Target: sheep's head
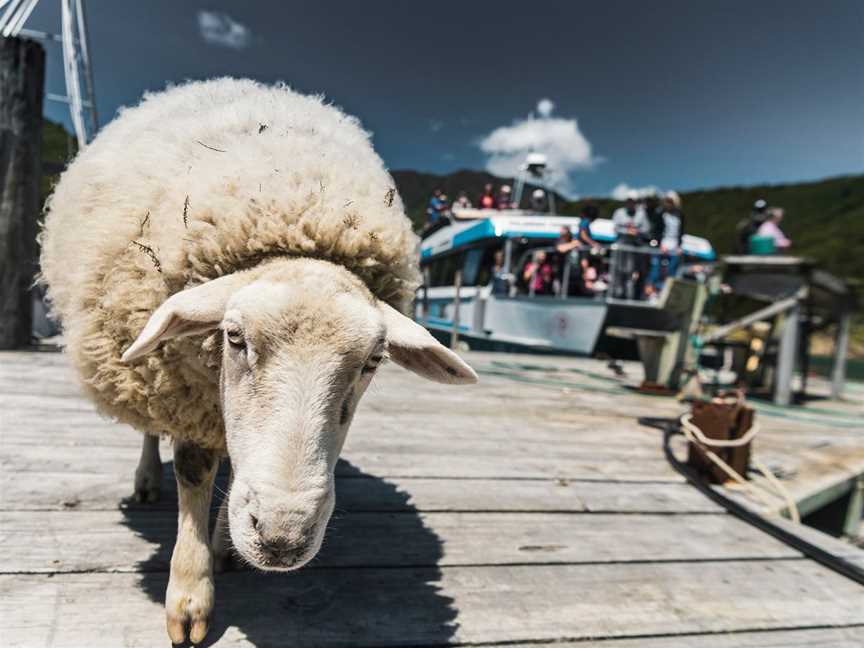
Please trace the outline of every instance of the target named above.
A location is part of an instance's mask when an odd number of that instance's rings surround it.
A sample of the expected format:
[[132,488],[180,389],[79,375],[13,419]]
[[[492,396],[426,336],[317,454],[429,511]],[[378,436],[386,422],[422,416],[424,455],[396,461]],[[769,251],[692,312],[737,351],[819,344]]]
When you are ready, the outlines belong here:
[[301,259],[273,263],[261,270],[227,276],[171,296],[155,313],[123,358],[128,361],[155,349],[161,340],[221,328],[223,340],[220,392],[228,449],[235,475],[229,499],[229,522],[233,545],[245,559],[261,569],[292,570],[308,562],[319,550],[334,504],[334,469],[356,407],[380,364],[388,357],[401,366],[431,380],[448,383],[475,383],[476,375],[460,358],[437,342],[426,330],[389,306],[376,300],[354,274],[327,262]]

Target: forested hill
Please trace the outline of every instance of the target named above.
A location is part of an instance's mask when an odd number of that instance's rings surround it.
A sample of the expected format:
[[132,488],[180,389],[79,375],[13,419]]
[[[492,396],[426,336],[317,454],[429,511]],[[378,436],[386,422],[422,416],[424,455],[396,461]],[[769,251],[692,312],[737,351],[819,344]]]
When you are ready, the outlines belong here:
[[[722,188],[681,193],[688,233],[708,238],[720,254],[732,252],[735,226],[742,217],[748,214],[754,201],[761,196],[771,205],[785,207],[786,213],[782,227],[792,240],[794,253],[815,258],[831,273],[860,282],[864,276],[864,174],[803,183]],[[408,171],[391,172],[412,220],[419,229],[424,220],[426,202],[434,187],[441,187],[452,200],[463,189],[474,202],[486,183],[512,183],[512,179],[501,179],[484,172],[462,170],[445,176]],[[602,216],[608,217],[618,203],[607,198],[594,199]],[[578,213],[582,201],[568,202],[559,199],[559,212],[566,214]]]

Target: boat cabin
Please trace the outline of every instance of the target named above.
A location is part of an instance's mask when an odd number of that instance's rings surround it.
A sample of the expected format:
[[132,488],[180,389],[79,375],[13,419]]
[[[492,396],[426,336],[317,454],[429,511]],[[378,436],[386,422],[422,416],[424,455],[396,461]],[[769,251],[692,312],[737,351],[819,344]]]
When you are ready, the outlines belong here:
[[562,227],[569,228],[575,238],[579,236],[580,218],[519,210],[456,210],[451,221],[426,235],[421,244],[421,266],[425,282],[418,293],[415,317],[440,338],[455,332],[473,348],[525,348],[582,354],[595,353],[605,325],[611,322],[620,326],[619,317],[609,314],[635,305],[644,316],[647,310],[657,310],[672,282],[683,277],[704,277],[715,258],[713,247],[705,239],[684,234],[681,258],[672,266],[659,249],[617,241],[612,220],[599,218],[590,223],[591,244],[561,253],[559,246]]

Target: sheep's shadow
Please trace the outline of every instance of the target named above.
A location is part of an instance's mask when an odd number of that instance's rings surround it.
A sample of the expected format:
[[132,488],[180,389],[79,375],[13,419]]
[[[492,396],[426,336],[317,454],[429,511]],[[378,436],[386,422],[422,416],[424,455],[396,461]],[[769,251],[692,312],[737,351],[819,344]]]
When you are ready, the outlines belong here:
[[[320,556],[300,571],[284,574],[264,573],[242,568],[215,575],[216,604],[207,640],[200,646],[210,646],[242,637],[257,648],[283,646],[395,646],[449,643],[456,628],[454,602],[439,591],[442,543],[410,502],[410,495],[388,481],[366,473],[342,459],[337,466],[337,503]],[[124,523],[137,534],[157,546],[151,557],[137,564],[141,589],[153,600],[163,604],[176,528],[176,492],[172,462],[164,463],[162,501],[154,506],[127,504],[123,507]],[[217,478],[211,528],[216,508],[227,485],[227,471],[223,465]],[[153,624],[163,624],[163,618],[153,618]]]

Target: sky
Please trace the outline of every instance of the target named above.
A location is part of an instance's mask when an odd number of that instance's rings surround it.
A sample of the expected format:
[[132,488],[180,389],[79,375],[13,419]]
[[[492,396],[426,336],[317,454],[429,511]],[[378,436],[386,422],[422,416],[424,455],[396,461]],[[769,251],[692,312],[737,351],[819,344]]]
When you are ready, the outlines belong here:
[[[510,175],[531,149],[546,153],[556,188],[572,196],[619,195],[628,188],[690,189],[809,180],[864,171],[864,3],[859,0],[783,1],[754,0],[558,1],[328,1],[86,0],[98,111],[103,124],[122,106],[136,103],[143,92],[164,88],[166,84],[225,75],[285,82],[301,92],[319,93],[361,119],[389,168],[445,173],[466,167]],[[25,27],[59,32],[59,1],[42,0]],[[47,91],[65,95],[60,46],[48,43]],[[46,101],[46,116],[69,125],[66,106]]]

